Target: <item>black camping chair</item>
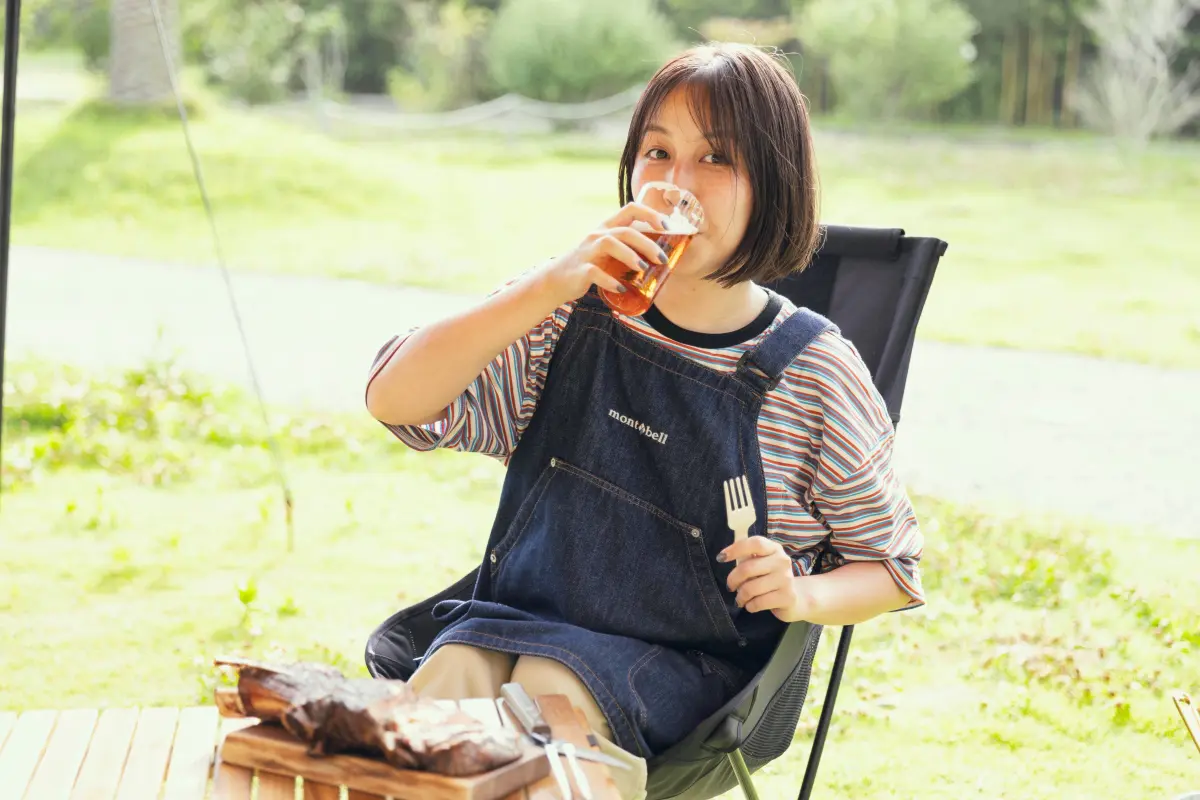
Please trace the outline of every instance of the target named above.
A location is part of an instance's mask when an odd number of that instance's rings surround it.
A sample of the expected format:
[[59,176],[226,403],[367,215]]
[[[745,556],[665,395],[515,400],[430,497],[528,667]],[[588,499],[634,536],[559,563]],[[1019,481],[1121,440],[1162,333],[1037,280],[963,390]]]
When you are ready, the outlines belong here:
[[[939,261],[948,244],[938,239],[909,237],[900,229],[824,226],[824,243],[807,270],[771,286],[774,290],[831,319],[860,352],[887,406],[894,424],[898,424],[916,329]],[[739,785],[748,800],[758,800],[750,774],[783,754],[791,743],[807,692],[812,663],[823,628],[807,623],[789,624],[768,664],[741,692],[685,739],[649,762],[648,797],[652,800],[712,798]],[[373,677],[408,679],[441,627],[430,615],[434,604],[447,599],[469,599],[475,583],[474,571],[438,595],[396,613],[370,635],[364,658]],[[799,797],[804,800],[811,794],[849,650],[853,626],[843,627]],[[818,559],[818,571],[827,568],[822,559]]]

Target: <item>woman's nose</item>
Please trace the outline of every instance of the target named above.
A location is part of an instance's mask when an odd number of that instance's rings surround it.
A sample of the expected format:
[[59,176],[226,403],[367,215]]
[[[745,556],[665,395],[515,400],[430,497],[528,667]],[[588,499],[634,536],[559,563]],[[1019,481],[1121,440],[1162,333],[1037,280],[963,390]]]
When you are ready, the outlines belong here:
[[693,182],[694,172],[689,165],[677,165],[672,166],[665,177],[666,181],[680,188],[690,192],[693,191]]

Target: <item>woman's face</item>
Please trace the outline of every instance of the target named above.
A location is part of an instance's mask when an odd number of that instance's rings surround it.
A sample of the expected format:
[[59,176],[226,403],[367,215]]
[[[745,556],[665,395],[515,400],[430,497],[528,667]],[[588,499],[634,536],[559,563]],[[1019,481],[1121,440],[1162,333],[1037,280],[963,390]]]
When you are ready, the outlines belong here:
[[689,96],[685,89],[676,89],[665,101],[647,128],[631,176],[633,194],[636,198],[643,184],[653,181],[666,181],[694,193],[704,211],[705,223],[675,269],[674,275],[701,279],[724,265],[736,250],[748,226],[752,200],[749,180],[743,169],[733,163],[734,154],[716,153],[694,119],[689,106]]

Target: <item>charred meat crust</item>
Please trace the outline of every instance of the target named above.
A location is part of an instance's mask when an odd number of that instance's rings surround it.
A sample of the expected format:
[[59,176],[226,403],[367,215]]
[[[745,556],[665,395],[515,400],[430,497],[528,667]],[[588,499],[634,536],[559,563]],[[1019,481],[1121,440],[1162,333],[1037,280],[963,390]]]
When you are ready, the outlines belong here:
[[245,715],[277,723],[308,745],[308,754],[315,756],[349,753],[382,758],[396,767],[429,771],[450,776],[468,776],[492,770],[520,758],[522,741],[514,731],[486,728],[481,722],[451,706],[420,699],[404,681],[363,678],[349,679],[334,667],[314,663],[270,664],[248,660],[220,658],[213,663],[238,669],[238,698]]

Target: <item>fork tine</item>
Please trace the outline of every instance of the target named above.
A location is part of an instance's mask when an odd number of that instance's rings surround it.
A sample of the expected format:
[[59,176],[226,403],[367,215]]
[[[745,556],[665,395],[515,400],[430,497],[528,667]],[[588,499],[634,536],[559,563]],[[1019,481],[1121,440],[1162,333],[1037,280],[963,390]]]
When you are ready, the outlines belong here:
[[723,484],[727,514],[733,511],[735,507],[733,504],[731,490],[730,481],[726,480]]
[[741,482],[743,493],[744,501],[743,505],[747,507],[752,507],[751,496],[747,478],[744,474],[741,478]]

